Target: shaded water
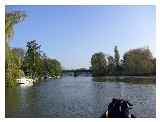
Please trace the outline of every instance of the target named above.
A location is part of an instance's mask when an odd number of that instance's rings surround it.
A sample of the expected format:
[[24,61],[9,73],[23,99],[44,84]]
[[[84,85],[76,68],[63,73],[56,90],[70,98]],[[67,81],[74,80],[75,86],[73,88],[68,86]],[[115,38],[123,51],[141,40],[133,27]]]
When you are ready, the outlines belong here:
[[6,117],[74,117],[100,117],[103,112],[107,110],[107,106],[111,101],[113,97],[119,97],[127,99],[134,105],[133,109],[134,114],[138,117],[156,117],[156,88],[155,84],[151,83],[144,83],[142,84],[138,83],[133,84],[131,83],[113,81],[115,82],[108,81],[102,82],[97,82],[98,80],[91,77],[64,77],[56,80],[50,80],[42,82],[32,87],[24,88],[15,88],[17,89],[6,88]]

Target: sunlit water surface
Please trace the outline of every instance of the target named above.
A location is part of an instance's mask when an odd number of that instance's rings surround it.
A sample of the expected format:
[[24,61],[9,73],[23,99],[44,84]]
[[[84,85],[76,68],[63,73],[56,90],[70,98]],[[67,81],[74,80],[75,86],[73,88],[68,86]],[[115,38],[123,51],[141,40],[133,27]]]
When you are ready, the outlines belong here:
[[156,88],[155,84],[151,83],[128,83],[124,82],[112,81],[100,80],[102,81],[97,83],[98,79],[90,77],[71,77],[67,76],[69,77],[64,77],[60,79],[54,80],[50,80],[39,83],[32,87],[24,88],[15,88],[17,89],[6,88],[6,117],[64,117],[100,117],[103,112],[107,110],[107,106],[111,101],[113,97],[117,98],[121,97],[129,100],[134,106],[133,113],[138,117],[156,117]]

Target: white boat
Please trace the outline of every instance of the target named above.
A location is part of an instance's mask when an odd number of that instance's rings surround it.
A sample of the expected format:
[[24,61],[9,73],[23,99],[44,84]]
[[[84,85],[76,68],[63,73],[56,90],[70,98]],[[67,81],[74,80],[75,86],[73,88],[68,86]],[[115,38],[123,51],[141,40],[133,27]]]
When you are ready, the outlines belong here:
[[19,85],[20,83],[20,86],[32,86],[34,81],[33,79],[23,77],[21,78],[16,80]]

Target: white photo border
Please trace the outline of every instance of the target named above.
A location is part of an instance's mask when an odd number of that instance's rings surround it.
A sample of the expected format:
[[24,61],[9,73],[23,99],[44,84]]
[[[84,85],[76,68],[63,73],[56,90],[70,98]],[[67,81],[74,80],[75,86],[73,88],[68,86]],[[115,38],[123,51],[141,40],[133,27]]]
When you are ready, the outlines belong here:
[[[89,121],[94,121],[92,122],[101,121],[105,122],[107,121],[106,119],[98,118],[79,118],[81,119],[73,118],[66,119],[56,118],[30,118],[16,119],[5,118],[5,5],[155,5],[156,7],[156,50],[155,54],[156,58],[156,118],[146,118],[148,119],[143,118],[129,119],[119,119],[118,121],[128,122],[128,120],[131,121],[143,121],[143,119],[147,122],[152,121],[160,121],[158,120],[160,117],[160,4],[159,0],[1,0],[0,3],[0,35],[1,33],[0,40],[0,66],[0,90],[1,88],[0,97],[0,119],[4,121],[20,122],[23,121],[27,122],[28,120],[31,121],[38,121],[42,122],[47,121],[51,122],[56,121],[63,121],[74,122],[75,120],[79,122],[84,121],[88,122]],[[118,120],[116,119],[109,119],[110,122],[115,122]]]

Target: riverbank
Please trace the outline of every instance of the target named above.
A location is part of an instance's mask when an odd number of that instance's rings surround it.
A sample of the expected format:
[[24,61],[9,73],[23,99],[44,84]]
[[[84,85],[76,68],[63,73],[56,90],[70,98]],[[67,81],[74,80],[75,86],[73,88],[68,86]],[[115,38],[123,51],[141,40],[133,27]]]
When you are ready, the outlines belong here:
[[156,76],[105,76],[103,77],[94,77],[93,80],[97,82],[112,81],[121,82],[136,83],[156,83]]

